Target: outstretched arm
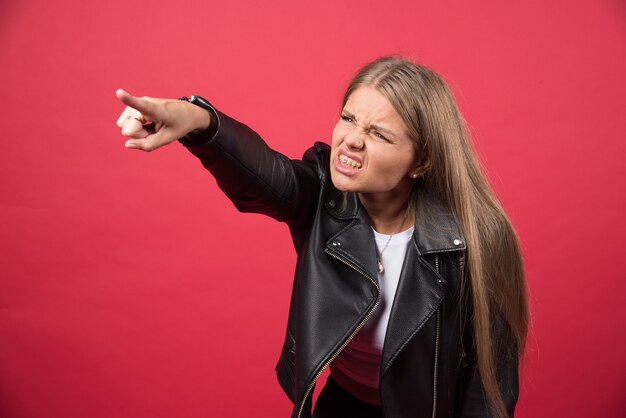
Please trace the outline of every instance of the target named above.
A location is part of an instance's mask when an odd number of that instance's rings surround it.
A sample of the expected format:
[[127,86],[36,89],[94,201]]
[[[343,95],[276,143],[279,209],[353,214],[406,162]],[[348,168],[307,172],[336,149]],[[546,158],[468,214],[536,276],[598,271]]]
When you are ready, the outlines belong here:
[[252,129],[212,108],[208,110],[186,101],[145,97],[139,98],[119,89],[116,94],[120,101],[127,106],[116,123],[128,139],[124,145],[129,148],[151,151],[184,137],[183,144],[196,156],[215,178],[220,187],[240,211],[261,213],[293,226],[302,225],[314,210],[320,185],[319,168],[326,163],[324,156],[313,148],[306,153],[302,161],[292,160],[270,148]]

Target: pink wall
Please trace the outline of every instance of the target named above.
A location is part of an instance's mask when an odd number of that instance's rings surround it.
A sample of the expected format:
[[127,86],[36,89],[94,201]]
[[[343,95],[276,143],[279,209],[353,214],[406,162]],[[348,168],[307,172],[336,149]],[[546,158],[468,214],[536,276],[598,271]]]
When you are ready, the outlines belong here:
[[491,180],[519,232],[525,256],[534,320],[523,377],[519,417],[619,417],[626,406],[625,260],[626,90],[626,6],[622,0],[472,1],[319,1],[304,5],[294,1],[186,2],[108,0],[104,2],[26,0],[0,3],[0,119],[3,136],[0,151],[0,416],[10,418],[125,417],[288,416],[290,404],[274,379],[273,369],[283,337],[294,257],[286,227],[263,217],[237,214],[196,160],[177,144],[151,155],[126,150],[114,122],[122,109],[113,93],[120,86],[136,94],[172,97],[200,93],[228,113],[252,125],[277,149],[297,158],[314,140],[328,140],[338,114],[341,93],[352,73],[366,61],[387,53],[400,53],[425,63],[444,74],[458,97]]

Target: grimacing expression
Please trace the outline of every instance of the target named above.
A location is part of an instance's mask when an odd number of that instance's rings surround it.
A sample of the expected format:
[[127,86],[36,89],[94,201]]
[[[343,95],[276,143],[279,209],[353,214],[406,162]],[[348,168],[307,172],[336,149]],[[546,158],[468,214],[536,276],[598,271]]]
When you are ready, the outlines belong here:
[[407,134],[407,128],[400,116],[386,97],[373,87],[363,86],[355,90],[349,97],[341,113],[341,117],[333,131],[331,157],[331,177],[334,185],[339,191],[356,192],[364,195],[381,194],[391,199],[400,198],[406,199],[414,183],[412,176],[419,173],[420,167],[414,143]]

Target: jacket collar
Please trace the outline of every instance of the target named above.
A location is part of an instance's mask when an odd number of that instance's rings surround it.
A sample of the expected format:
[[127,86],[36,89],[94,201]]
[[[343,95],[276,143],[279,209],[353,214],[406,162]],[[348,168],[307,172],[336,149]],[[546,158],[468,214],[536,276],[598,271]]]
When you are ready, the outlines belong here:
[[[465,250],[466,246],[465,241],[454,215],[447,204],[429,194],[424,194],[421,198],[416,215],[414,239],[419,255],[451,251]],[[357,194],[353,192],[343,193],[334,189],[327,198],[325,204],[326,209],[336,218],[346,220],[353,220],[357,218],[362,218],[366,225],[370,225],[366,213],[361,204]]]

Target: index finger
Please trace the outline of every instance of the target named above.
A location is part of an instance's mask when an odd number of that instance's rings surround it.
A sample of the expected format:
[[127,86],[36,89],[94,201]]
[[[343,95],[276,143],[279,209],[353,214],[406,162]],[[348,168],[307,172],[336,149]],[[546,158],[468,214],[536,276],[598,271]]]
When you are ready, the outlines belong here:
[[147,116],[151,119],[155,117],[157,112],[157,108],[154,103],[150,101],[143,98],[136,97],[127,92],[122,89],[117,89],[116,94],[117,98],[125,105],[139,111],[142,115]]

